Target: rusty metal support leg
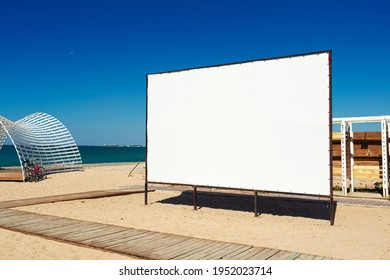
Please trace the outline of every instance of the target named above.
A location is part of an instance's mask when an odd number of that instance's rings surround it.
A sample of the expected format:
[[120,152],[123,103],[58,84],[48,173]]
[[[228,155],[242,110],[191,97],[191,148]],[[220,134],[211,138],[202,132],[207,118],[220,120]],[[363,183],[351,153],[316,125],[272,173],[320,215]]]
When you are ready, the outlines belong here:
[[254,216],[257,217],[259,215],[258,210],[257,204],[258,198],[258,193],[256,190],[254,193]]
[[194,210],[197,210],[197,187],[194,187],[193,196],[193,202]]
[[334,224],[334,215],[335,217],[334,209],[334,205],[333,194],[331,194],[330,199],[329,209],[330,211],[330,225],[333,226]]
[[145,187],[144,202],[146,206],[148,203],[148,185],[145,181]]

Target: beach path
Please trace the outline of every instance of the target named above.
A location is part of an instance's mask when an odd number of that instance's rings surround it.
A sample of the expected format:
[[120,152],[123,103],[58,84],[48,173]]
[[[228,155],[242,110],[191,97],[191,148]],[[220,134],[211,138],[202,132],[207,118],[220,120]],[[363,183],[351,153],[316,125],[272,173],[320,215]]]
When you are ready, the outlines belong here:
[[13,168],[11,169],[0,169],[0,181],[23,181],[23,175],[21,169]]
[[[113,190],[107,190],[93,191],[74,193],[57,195],[25,199],[4,201],[0,201],[0,208],[11,208],[25,206],[57,202],[84,199],[90,199],[106,197],[115,196],[126,195],[140,193],[144,193],[144,190],[124,189],[115,189]],[[152,192],[155,190],[150,190],[147,192]]]
[[207,260],[227,259],[240,260],[264,260],[268,259],[279,260],[330,260],[328,257],[254,246],[191,237],[146,230],[137,229],[60,217],[4,208],[0,210],[0,228],[38,236],[53,240],[64,242],[141,258],[146,259],[159,259],[166,260],[170,259]]

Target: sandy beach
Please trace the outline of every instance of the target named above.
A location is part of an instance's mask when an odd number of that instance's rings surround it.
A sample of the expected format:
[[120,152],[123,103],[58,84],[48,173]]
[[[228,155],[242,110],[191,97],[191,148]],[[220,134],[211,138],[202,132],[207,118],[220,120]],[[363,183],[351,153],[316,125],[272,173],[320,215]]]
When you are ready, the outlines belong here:
[[[229,193],[200,193],[198,197],[200,208],[194,212],[192,204],[192,192],[173,188],[166,190],[157,190],[149,194],[149,205],[144,205],[144,195],[140,194],[52,203],[14,208],[19,210],[136,228],[236,243],[294,251],[342,259],[361,259],[365,260],[390,259],[390,209],[369,207],[349,206],[337,203],[334,226],[329,225],[327,203],[316,199],[305,201],[298,199],[285,200],[260,197],[259,203],[262,214],[258,217],[254,217],[252,211],[253,196]],[[97,190],[132,188],[144,186],[144,166],[140,165],[130,177],[127,177],[134,164],[87,166],[81,171],[49,175],[47,180],[38,183],[0,182],[0,201],[20,199]],[[63,243],[0,229],[0,259],[131,259],[131,257]]]

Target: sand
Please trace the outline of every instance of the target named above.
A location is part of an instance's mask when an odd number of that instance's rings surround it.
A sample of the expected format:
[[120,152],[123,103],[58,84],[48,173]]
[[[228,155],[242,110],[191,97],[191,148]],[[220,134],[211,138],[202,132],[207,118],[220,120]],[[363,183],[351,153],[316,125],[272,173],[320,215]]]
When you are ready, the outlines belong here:
[[[261,216],[254,217],[252,211],[253,197],[229,194],[199,194],[200,210],[194,211],[192,205],[192,192],[172,190],[158,190],[149,194],[150,205],[143,205],[144,194],[136,194],[114,197],[36,205],[16,208],[21,210],[122,226],[197,237],[300,252],[342,259],[361,259],[365,260],[390,259],[390,208],[381,208],[337,205],[334,226],[329,225],[327,203],[319,201],[286,200],[259,197]],[[95,190],[123,188],[143,185],[144,173],[141,166],[130,178],[131,164],[118,165],[88,167],[82,172],[73,172],[49,175],[49,179],[36,183],[14,183],[0,182],[0,200],[7,200]],[[0,259],[126,259],[126,256],[118,255],[62,243],[0,229]]]
[[136,185],[144,185],[144,163],[139,164],[133,173],[128,177],[129,172],[136,166],[132,163],[127,164],[105,165],[86,165],[83,171],[79,171],[51,174],[45,180],[38,182],[0,182],[0,201],[37,197],[80,192],[97,190],[116,189]]
[[3,260],[131,260],[135,258],[103,251],[86,248],[45,239],[16,232],[5,230],[0,230],[0,259]]

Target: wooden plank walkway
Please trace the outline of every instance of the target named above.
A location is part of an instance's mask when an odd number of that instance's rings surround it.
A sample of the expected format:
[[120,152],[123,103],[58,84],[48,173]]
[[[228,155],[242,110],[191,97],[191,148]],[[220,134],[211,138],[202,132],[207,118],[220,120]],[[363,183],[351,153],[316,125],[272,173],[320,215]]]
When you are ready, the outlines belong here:
[[[110,190],[92,191],[76,193],[58,195],[42,197],[33,198],[16,200],[4,201],[0,202],[0,208],[11,208],[25,206],[40,204],[51,203],[65,201],[77,200],[82,199],[89,199],[105,197],[125,195],[132,194],[140,193],[144,193],[144,190],[124,189],[113,189],[115,190]],[[154,191],[153,189],[148,191]]]
[[0,181],[23,181],[23,177],[22,172],[20,168],[16,169],[17,168],[13,168],[11,169],[0,169]]
[[137,257],[144,259],[152,259],[167,260],[171,259],[180,260],[186,259],[191,260],[216,260],[221,259],[244,260],[319,260],[327,260],[332,259],[327,257],[269,248],[258,247],[240,244],[203,239],[124,227],[52,216],[33,213],[10,209],[0,209],[0,228],[25,233],[59,241]]
[[390,200],[384,199],[373,199],[367,198],[347,197],[340,197],[338,196],[333,199],[338,203],[348,205],[356,206],[371,207],[386,208],[390,208]]

